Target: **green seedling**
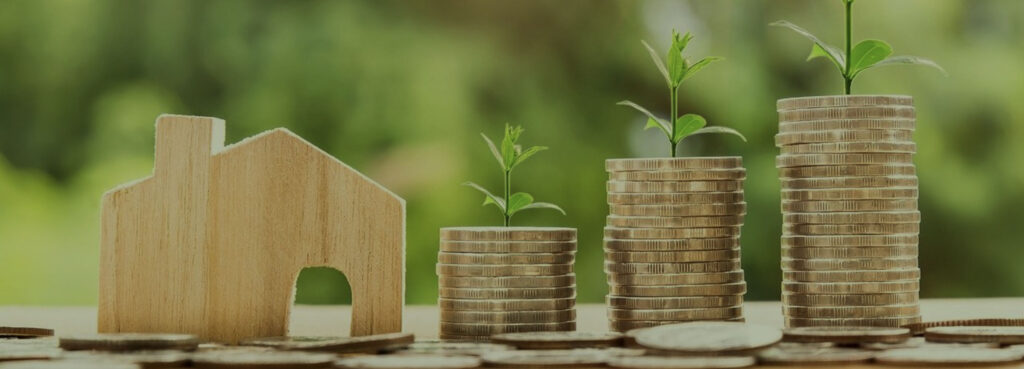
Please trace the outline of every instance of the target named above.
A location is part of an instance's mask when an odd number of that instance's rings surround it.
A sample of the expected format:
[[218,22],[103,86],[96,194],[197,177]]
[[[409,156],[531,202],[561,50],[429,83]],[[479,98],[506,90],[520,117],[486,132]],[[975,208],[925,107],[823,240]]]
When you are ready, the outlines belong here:
[[672,122],[656,116],[647,109],[628,100],[619,102],[618,105],[629,106],[644,114],[648,117],[645,129],[658,128],[662,130],[670,142],[671,156],[675,158],[679,142],[692,135],[711,133],[726,133],[738,136],[745,142],[746,138],[736,130],[720,126],[707,127],[707,122],[705,118],[696,114],[686,114],[678,117],[678,92],[682,83],[710,64],[721,59],[716,57],[706,57],[692,64],[681,55],[693,37],[689,32],[681,36],[677,31],[672,30],[672,42],[664,62],[651,46],[644,41],[641,41],[649,53],[654,63],[666,81],[670,91],[670,117],[674,117]]
[[512,127],[506,123],[503,139],[500,148],[490,139],[485,135],[481,133],[482,137],[502,169],[504,177],[504,197],[496,196],[483,187],[473,182],[462,183],[479,191],[485,195],[483,206],[490,204],[499,208],[504,218],[504,226],[509,226],[512,216],[520,211],[530,209],[553,209],[565,215],[565,211],[555,204],[540,202],[534,202],[534,198],[530,194],[521,192],[511,193],[511,176],[513,169],[530,157],[541,151],[548,150],[543,146],[536,146],[523,150],[521,146],[516,143],[524,130],[521,126]]
[[839,49],[824,42],[806,30],[794,24],[784,20],[771,23],[771,25],[790,29],[810,40],[814,43],[810,54],[807,60],[823,57],[831,61],[843,76],[845,83],[845,94],[850,95],[854,79],[863,71],[874,67],[887,65],[910,64],[923,65],[933,67],[946,74],[945,70],[935,62],[924,58],[913,56],[893,56],[893,47],[884,41],[870,39],[862,41],[854,46],[852,42],[852,6],[855,0],[841,0],[845,6],[846,23],[845,36],[845,53]]

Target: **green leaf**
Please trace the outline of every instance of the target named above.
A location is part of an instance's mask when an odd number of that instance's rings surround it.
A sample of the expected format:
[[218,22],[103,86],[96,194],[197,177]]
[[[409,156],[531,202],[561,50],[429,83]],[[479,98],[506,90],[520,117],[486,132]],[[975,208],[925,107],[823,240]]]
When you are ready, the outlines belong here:
[[508,206],[508,215],[516,214],[515,213],[533,203],[534,199],[530,194],[521,192],[516,193],[511,195],[509,199]]
[[658,69],[663,76],[666,82],[670,85],[672,84],[672,79],[671,79],[668,71],[655,50],[648,44],[644,41],[641,41],[642,43],[649,52],[650,56]]
[[856,76],[859,72],[876,64],[891,55],[893,51],[891,46],[886,42],[879,40],[864,40],[857,44],[851,51],[850,64],[850,69],[851,77]]
[[506,123],[505,132],[501,147],[501,152],[505,171],[510,169],[513,162],[516,156],[516,142],[523,131],[521,126],[512,127]]
[[819,57],[823,57],[833,62],[832,63],[837,69],[841,74],[845,74],[844,67],[833,58],[823,49],[817,44],[813,44],[812,49],[810,54],[806,60],[809,61]]
[[684,36],[680,37],[679,33],[673,30],[673,41],[667,55],[668,63],[668,68],[671,81],[671,87],[677,87],[685,78],[686,73],[689,67],[687,62],[682,56],[682,52],[693,37],[689,32]]
[[[811,33],[796,25],[787,21],[781,20],[772,23],[769,25],[787,28],[797,33],[814,42],[815,46],[820,49],[820,53],[834,62],[842,72],[846,69],[846,61],[842,51],[837,48],[825,43]],[[810,59],[816,58],[816,53],[813,47]]]
[[500,197],[494,195],[487,190],[481,186],[472,182],[464,182],[462,185],[471,187],[479,191],[485,195],[485,199],[482,205],[494,204],[496,206],[504,213],[506,209],[506,204],[504,199]]
[[685,73],[680,83],[688,79],[711,63],[717,61],[722,60],[722,58],[716,57],[706,57],[689,67]]
[[563,209],[556,205],[551,203],[539,202],[535,202],[524,207],[519,210],[534,209],[552,209],[558,211],[564,215],[567,215]]
[[511,170],[516,167],[528,158],[541,151],[547,150],[549,148],[545,146],[533,146],[517,155],[511,166],[507,170]]
[[631,107],[640,112],[644,114],[649,118],[646,125],[645,129],[656,126],[662,129],[663,132],[669,137],[671,137],[671,127],[668,122],[656,116],[650,112],[646,109],[628,100],[624,100],[617,103],[617,105],[627,106]]
[[891,65],[897,65],[901,64],[908,65],[922,65],[934,68],[940,71],[943,75],[948,76],[948,74],[945,69],[932,60],[914,56],[894,56],[885,59],[871,66],[872,67]]
[[502,169],[506,169],[502,154],[492,140],[482,133],[481,135],[487,144],[490,150],[495,158],[498,162]]
[[699,115],[695,114],[687,114],[678,118],[675,123],[675,137],[673,137],[673,143],[677,143],[689,135],[692,134],[702,128],[707,124],[706,119]]
[[712,126],[710,127],[705,127],[695,131],[692,135],[706,134],[713,133],[720,133],[736,135],[740,138],[745,142],[748,142],[745,136],[739,132],[731,128],[720,126]]

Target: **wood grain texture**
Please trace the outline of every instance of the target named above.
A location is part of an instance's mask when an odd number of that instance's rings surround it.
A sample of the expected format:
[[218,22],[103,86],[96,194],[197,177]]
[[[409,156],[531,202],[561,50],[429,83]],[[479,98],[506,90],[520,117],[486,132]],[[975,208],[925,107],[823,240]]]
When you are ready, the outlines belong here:
[[285,129],[272,130],[224,148],[224,121],[215,118],[163,115],[156,120],[157,142],[154,175],[119,187],[102,196],[101,267],[98,322],[99,332],[177,332],[197,334],[205,339],[232,343],[245,338],[286,335],[297,275],[304,267],[325,266],[344,272],[352,288],[352,336],[400,331],[404,291],[405,204],[401,198]]

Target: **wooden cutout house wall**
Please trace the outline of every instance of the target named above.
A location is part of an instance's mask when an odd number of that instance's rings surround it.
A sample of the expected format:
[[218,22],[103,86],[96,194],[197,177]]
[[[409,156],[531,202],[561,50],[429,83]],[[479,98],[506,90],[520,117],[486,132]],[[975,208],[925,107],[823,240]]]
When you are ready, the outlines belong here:
[[106,192],[102,200],[101,265],[98,327],[100,332],[166,332],[198,334],[203,339],[232,343],[245,338],[286,335],[296,279],[301,269],[310,266],[334,267],[345,274],[352,288],[352,336],[401,331],[404,289],[405,205],[402,199],[284,128],[269,131],[224,148],[225,123],[217,118],[162,115],[156,121],[156,155],[153,175]]

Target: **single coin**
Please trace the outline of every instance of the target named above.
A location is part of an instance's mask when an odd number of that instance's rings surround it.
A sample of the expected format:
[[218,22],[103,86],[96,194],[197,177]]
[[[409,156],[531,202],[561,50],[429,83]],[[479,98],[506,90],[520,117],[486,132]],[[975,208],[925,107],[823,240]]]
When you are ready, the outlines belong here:
[[687,251],[710,250],[731,249],[739,247],[739,237],[733,238],[693,239],[657,240],[634,240],[604,239],[604,246],[605,250],[624,251],[650,252],[657,251]]
[[415,336],[411,333],[388,333],[373,335],[350,337],[310,336],[288,336],[259,338],[241,341],[241,344],[248,346],[269,347],[279,350],[294,351],[312,351],[342,353],[375,353],[379,350],[391,346],[412,344]]
[[742,168],[736,169],[724,169],[718,170],[714,169],[692,170],[666,170],[644,171],[617,171],[609,172],[609,180],[616,181],[646,181],[650,182],[657,181],[710,181],[733,180],[740,180],[746,178],[746,170]]
[[716,308],[741,306],[744,298],[740,295],[714,296],[680,297],[628,297],[624,296],[608,295],[606,298],[606,302],[611,309],[635,309],[639,310],[674,309]]
[[896,188],[917,187],[919,182],[916,176],[876,176],[874,177],[832,177],[812,178],[792,179],[782,178],[781,183],[783,190],[846,189],[855,188]]
[[779,168],[780,178],[815,178],[838,177],[861,177],[884,176],[916,176],[916,167],[912,165],[832,165],[830,166],[815,166],[788,168]]
[[744,274],[742,269],[733,271],[708,273],[686,273],[664,274],[611,274],[607,275],[607,281],[609,285],[632,286],[652,286],[683,285],[722,284],[740,282],[744,281]]
[[[920,279],[920,269],[916,268],[911,269],[893,270],[887,270],[827,271],[783,271],[783,279],[787,281],[808,282],[880,282],[896,280]],[[916,295],[914,300],[916,303]]]
[[738,227],[744,224],[744,216],[740,215],[728,216],[692,217],[627,217],[611,215],[607,217],[607,226],[612,227],[635,228],[673,228],[677,227],[686,228]]
[[725,261],[733,260],[740,258],[740,249],[694,251],[656,252],[620,252],[605,250],[605,260],[615,262],[646,263],[663,263]]
[[[747,287],[745,282],[737,282],[739,283],[699,285],[650,286],[633,286],[609,285],[609,293],[617,296],[640,297],[672,297],[695,296],[714,296],[741,295],[745,293]],[[634,319],[637,320],[656,320],[654,319]]]
[[876,354],[876,352],[861,349],[829,347],[811,346],[796,348],[792,347],[782,348],[776,347],[767,349],[757,354],[757,358],[760,363],[767,365],[814,366],[834,366],[864,364],[870,362]]
[[547,350],[518,350],[485,354],[481,357],[487,367],[528,369],[529,368],[587,368],[602,367],[611,358],[627,356],[638,356],[643,355],[643,350],[620,348],[581,348],[567,350],[563,349]]
[[787,342],[798,342],[809,343],[826,342],[842,344],[879,343],[902,343],[911,337],[909,329],[903,328],[875,327],[798,327],[783,330],[784,335],[783,340]]
[[853,295],[849,294],[818,294],[814,295],[787,293],[782,293],[782,301],[785,306],[870,306],[889,305],[917,303],[919,300],[917,291],[912,292],[900,293],[858,294]]
[[901,199],[897,200],[858,200],[836,201],[782,201],[782,210],[785,212],[852,212],[875,211],[916,211],[918,207],[918,203],[917,199]]
[[925,339],[930,342],[947,343],[997,343],[1001,345],[1024,344],[1024,327],[1016,326],[947,326],[943,327],[934,327],[926,329],[924,335]]
[[704,204],[727,203],[736,203],[744,201],[744,195],[742,191],[737,191],[733,192],[699,192],[677,193],[609,193],[606,201],[610,204],[622,205],[667,204]]
[[436,271],[439,276],[465,276],[469,277],[508,276],[548,276],[569,274],[573,272],[573,264],[530,264],[508,265],[476,265],[442,264],[438,263],[436,267]]
[[715,193],[741,191],[743,187],[743,181],[690,181],[668,182],[664,181],[658,182],[624,181],[608,181],[606,187],[608,193],[636,193],[653,194],[657,193],[661,194],[678,193]]
[[737,318],[742,317],[742,307],[709,308],[683,309],[653,309],[649,310],[627,309],[608,309],[608,319],[621,320],[660,321],[666,320],[670,321],[689,320],[711,320]]
[[52,329],[46,328],[24,327],[16,327],[0,326],[0,338],[32,338],[53,336],[54,332]]
[[780,147],[790,145],[821,143],[841,143],[864,142],[892,142],[896,143],[913,141],[913,132],[902,130],[836,130],[832,131],[794,132],[779,133],[775,135],[775,140],[776,146]]
[[[830,271],[841,270],[881,270],[915,268],[919,266],[917,257],[910,257],[908,258],[883,258],[847,259],[801,259],[783,258],[781,265],[784,270]],[[907,292],[905,291],[887,291],[890,292]]]
[[438,340],[430,340],[424,341],[418,340],[407,346],[388,348],[383,351],[391,355],[442,355],[465,356],[479,356],[488,352],[515,350],[513,346],[492,343],[476,342],[454,342]]
[[855,200],[878,199],[914,199],[918,198],[918,190],[915,186],[906,188],[868,188],[846,189],[782,190],[782,200]]
[[875,282],[820,283],[798,282],[783,282],[782,286],[784,292],[809,294],[863,294],[896,293],[915,292],[919,291],[919,282],[916,280],[909,280],[905,281]]
[[801,259],[847,259],[870,258],[895,258],[916,257],[918,254],[918,246],[912,246],[864,247],[836,247],[832,248],[820,247],[784,247],[780,250],[784,258]]
[[50,360],[58,358],[64,355],[59,348],[54,347],[50,348],[0,346],[0,363],[20,361],[39,360]]
[[576,317],[576,310],[573,308],[565,310],[535,311],[508,311],[502,312],[486,311],[482,312],[470,311],[463,311],[441,310],[441,322],[466,323],[503,324],[538,323],[559,322],[573,321]]
[[[931,348],[935,349],[956,348],[1000,348],[999,344],[987,343],[974,343],[970,344],[948,343],[934,343],[928,342],[922,337],[912,337],[904,342],[892,344],[882,343],[866,343],[858,345],[862,348],[879,351],[898,349],[915,348]],[[1005,347],[1007,349],[1013,349],[1013,345]]]
[[974,319],[952,320],[924,322],[904,326],[909,329],[916,335],[924,334],[925,330],[929,328],[938,327],[971,326],[1011,326],[1024,327],[1024,319],[1006,318],[984,318],[980,319]]
[[913,155],[908,153],[845,153],[841,154],[797,154],[791,155],[785,154],[777,156],[776,161],[776,166],[780,168],[787,167],[821,166],[824,165],[878,165],[909,164],[913,164]]
[[788,98],[777,100],[777,110],[791,110],[813,108],[852,107],[900,106],[913,106],[913,97],[901,95],[835,95],[833,96],[824,96],[802,97]]
[[917,122],[913,119],[894,119],[878,118],[876,119],[823,120],[815,121],[789,122],[780,122],[779,127],[779,133],[808,132],[826,131],[847,130],[883,130],[896,131],[900,130],[911,131],[915,130]]
[[514,324],[491,324],[440,322],[440,329],[442,333],[460,335],[478,336],[479,335],[491,335],[501,333],[544,331],[573,331],[577,328],[575,322],[532,323]]
[[743,169],[742,164],[742,157],[736,156],[730,157],[702,157],[680,158],[656,158],[634,159],[606,159],[606,170],[609,172],[628,171],[651,171],[708,169],[717,170]]
[[491,336],[491,342],[510,345],[522,350],[540,350],[586,348],[619,347],[623,345],[623,337],[620,333],[608,332],[523,332],[519,333],[508,333]]
[[531,288],[558,287],[567,287],[575,285],[576,279],[574,272],[569,274],[553,276],[525,276],[503,277],[459,277],[439,276],[439,286],[443,288]]
[[256,351],[244,352],[220,351],[209,351],[195,354],[192,359],[194,367],[211,369],[232,368],[313,368],[330,368],[336,357],[336,354],[301,352],[269,351],[260,352]]
[[65,350],[97,350],[112,351],[135,350],[179,350],[188,351],[195,350],[198,346],[198,339],[195,335],[179,334],[156,334],[134,333],[103,333],[99,334],[64,336],[59,339],[59,347]]
[[637,357],[619,357],[610,359],[607,364],[610,367],[624,369],[716,369],[745,368],[753,366],[756,362],[754,357],[745,356],[731,357],[727,356],[715,357],[669,357],[647,356],[639,356]]
[[616,239],[668,239],[691,238],[709,238],[740,237],[740,227],[695,228],[627,228],[605,227],[604,232],[605,238]]
[[503,253],[499,254],[487,253],[448,253],[441,251],[438,255],[438,262],[444,264],[482,264],[499,265],[522,264],[563,264],[575,262],[575,253]]
[[819,143],[790,145],[780,147],[780,153],[784,156],[814,154],[840,154],[863,153],[900,153],[911,154],[916,152],[916,144],[909,142],[905,143],[895,142],[853,142],[849,143]]
[[915,246],[919,243],[919,238],[917,234],[903,234],[901,235],[854,235],[832,236],[782,236],[781,240],[782,246],[801,247],[843,247],[864,246],[868,247],[873,246]]
[[693,322],[654,327],[645,329],[635,334],[636,343],[644,347],[659,350],[682,353],[707,353],[740,352],[762,349],[778,343],[782,337],[782,333],[779,329],[766,326],[734,322]]
[[448,227],[440,229],[440,239],[447,241],[571,241],[576,240],[576,229],[572,228],[544,227]]
[[917,366],[922,367],[960,367],[1005,364],[1010,364],[1021,360],[1022,355],[1011,350],[988,348],[963,348],[951,347],[942,349],[928,348],[895,349],[882,352],[875,357],[875,361],[880,365]]
[[577,248],[576,240],[568,241],[446,241],[442,240],[440,244],[440,251],[454,253],[558,253],[575,252]]
[[469,356],[437,355],[420,354],[416,355],[394,355],[372,356],[360,356],[342,358],[334,362],[335,368],[370,369],[463,369],[480,367],[482,363],[481,358]]
[[808,318],[786,317],[784,319],[785,326],[790,328],[795,327],[824,326],[833,327],[841,326],[848,327],[864,327],[868,326],[887,327],[900,327],[909,324],[920,322],[920,316],[907,316],[903,317],[871,318],[837,318],[833,319],[823,318]]
[[[641,329],[674,324],[687,323],[692,321],[650,321],[628,320],[610,320],[609,327],[612,331],[621,332],[625,332],[626,336],[626,347],[639,347],[635,342],[635,334]],[[745,318],[736,318],[734,319],[729,319],[711,320],[713,321],[736,322],[744,322]],[[660,355],[669,353],[655,351],[648,348],[647,351],[650,355],[656,354]]]
[[132,363],[120,363],[99,361],[95,362],[82,362],[67,360],[22,360],[18,361],[7,362],[0,364],[0,368],[7,369],[140,369],[140,366]]
[[69,351],[61,353],[58,359],[63,361],[88,362],[127,363],[136,364],[145,369],[168,368],[178,368],[187,367],[191,360],[191,353],[172,350],[162,350],[158,351],[120,351],[116,352],[104,351]]
[[873,118],[916,118],[914,106],[903,106],[881,106],[859,107],[812,108],[808,108],[796,110],[784,110],[778,112],[780,122],[788,122],[818,120],[829,119],[850,119]]
[[553,298],[565,298],[574,296],[576,290],[574,285],[569,287],[535,288],[439,288],[439,295],[441,298],[454,299],[530,299]]
[[921,311],[917,303],[909,305],[871,306],[820,307],[792,306],[783,306],[784,315],[791,317],[816,318],[880,318],[896,316],[904,316],[919,315]]
[[701,204],[679,205],[609,205],[611,215],[626,216],[666,216],[671,217],[702,216],[745,215],[746,211],[746,202],[730,204]]
[[739,259],[732,261],[705,262],[693,263],[623,263],[605,262],[604,268],[607,273],[642,274],[709,273],[735,271],[741,268]]
[[575,304],[575,296],[567,298],[549,299],[524,299],[490,300],[454,299],[438,298],[439,305],[442,310],[485,311],[525,311],[548,310],[562,310],[572,308]]
[[921,221],[921,213],[918,211],[909,211],[905,212],[868,212],[846,213],[792,213],[783,215],[783,222],[787,224],[865,224],[916,223]]
[[887,224],[844,224],[836,225],[814,224],[809,225],[803,224],[784,224],[783,233],[789,235],[841,235],[845,234],[854,235],[877,235],[919,233],[920,229],[919,223],[891,223]]

